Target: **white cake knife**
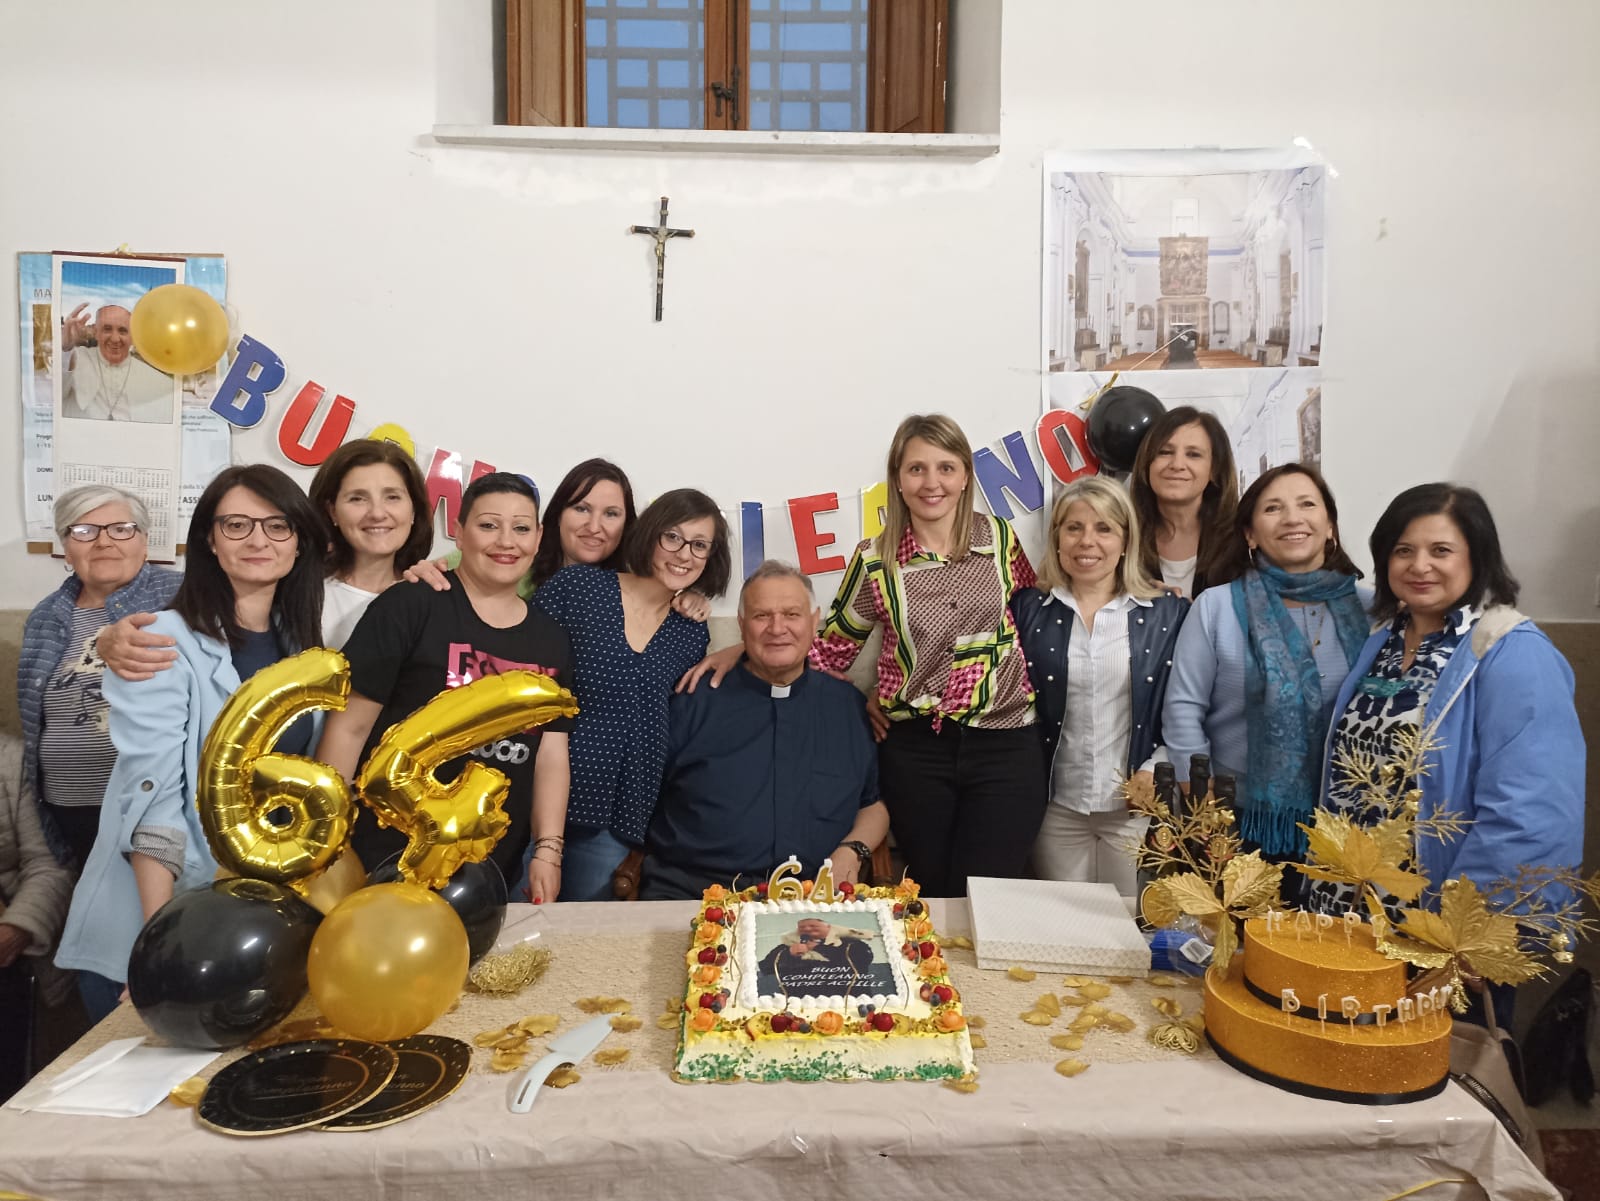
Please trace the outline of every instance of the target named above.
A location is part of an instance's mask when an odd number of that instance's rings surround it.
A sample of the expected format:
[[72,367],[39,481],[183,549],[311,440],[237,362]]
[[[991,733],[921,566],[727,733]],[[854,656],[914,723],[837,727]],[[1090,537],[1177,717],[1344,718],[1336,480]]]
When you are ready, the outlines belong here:
[[508,1093],[508,1108],[515,1113],[527,1112],[537,1098],[546,1079],[561,1065],[579,1063],[597,1048],[611,1031],[610,1016],[600,1016],[553,1039],[548,1043],[548,1053],[512,1080]]

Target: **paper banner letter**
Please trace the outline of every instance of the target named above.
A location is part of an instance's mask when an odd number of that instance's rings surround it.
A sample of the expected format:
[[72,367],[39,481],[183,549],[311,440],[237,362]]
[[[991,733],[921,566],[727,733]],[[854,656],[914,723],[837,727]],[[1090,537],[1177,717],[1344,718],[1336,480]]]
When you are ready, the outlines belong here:
[[886,512],[888,500],[888,486],[886,482],[879,482],[864,490],[861,495],[861,540],[871,540],[877,538],[886,525]]
[[1006,434],[1001,440],[1010,458],[1010,464],[986,447],[977,448],[974,458],[974,471],[992,515],[1007,520],[1013,519],[1013,512],[1006,493],[1028,512],[1035,512],[1043,506],[1045,496],[1043,482],[1035,468],[1025,440],[1021,431]]
[[443,504],[445,511],[447,537],[454,539],[457,532],[460,503],[464,484],[494,471],[495,467],[475,460],[469,479],[463,480],[463,457],[442,447],[435,450],[426,473],[427,490],[430,513],[435,512]]
[[266,397],[282,385],[286,376],[286,368],[277,354],[264,344],[247,335],[240,340],[235,358],[209,407],[233,425],[242,428],[250,428],[260,423],[266,415]]
[[365,436],[369,439],[376,441],[387,441],[399,446],[410,456],[415,456],[415,441],[404,427],[394,423],[383,423],[376,427]]
[[306,432],[325,394],[325,388],[309,380],[301,388],[283,415],[278,430],[278,445],[284,456],[298,465],[312,467],[320,465],[344,440],[355,411],[355,403],[342,395],[335,396],[310,446],[305,445]]
[[815,518],[819,514],[838,510],[838,495],[832,492],[791,499],[788,503],[799,569],[807,575],[841,571],[846,567],[846,560],[837,554],[822,558],[816,553],[834,543],[834,535],[816,530]]
[[748,578],[765,558],[763,506],[758,502],[745,501],[740,503],[740,538],[744,578]]
[[1041,417],[1036,428],[1036,438],[1045,463],[1060,483],[1065,484],[1081,477],[1096,474],[1099,470],[1099,459],[1089,450],[1086,425],[1080,417],[1066,410],[1052,409]]

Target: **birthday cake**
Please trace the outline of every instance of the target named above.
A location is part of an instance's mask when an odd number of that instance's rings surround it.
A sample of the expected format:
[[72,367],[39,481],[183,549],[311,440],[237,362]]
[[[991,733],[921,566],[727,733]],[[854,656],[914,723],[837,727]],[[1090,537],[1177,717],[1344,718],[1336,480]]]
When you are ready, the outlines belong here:
[[976,1074],[966,1022],[927,910],[913,881],[880,888],[833,887],[824,870],[815,883],[798,881],[796,863],[789,879],[776,872],[771,882],[736,892],[715,885],[705,892],[686,959],[687,979],[674,1077],[684,1082],[940,1079],[970,1079]]
[[1273,913],[1245,922],[1242,948],[1225,974],[1214,966],[1205,979],[1204,1017],[1207,1036],[1219,1056],[1239,1070],[1280,1087],[1315,1097],[1374,1105],[1421,1100],[1442,1091],[1448,1079],[1451,1020],[1444,987],[1407,994],[1407,964],[1379,953],[1370,926],[1354,919],[1331,927],[1307,914]]

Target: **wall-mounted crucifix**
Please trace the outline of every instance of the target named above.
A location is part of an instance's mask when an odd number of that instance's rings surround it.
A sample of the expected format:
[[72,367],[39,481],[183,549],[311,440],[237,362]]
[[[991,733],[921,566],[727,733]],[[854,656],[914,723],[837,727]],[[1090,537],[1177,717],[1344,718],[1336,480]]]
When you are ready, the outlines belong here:
[[660,198],[658,225],[654,227],[633,224],[629,229],[630,234],[650,234],[655,240],[656,275],[654,320],[659,323],[663,317],[664,270],[666,246],[668,240],[675,237],[693,238],[695,230],[670,228],[667,224],[668,198],[664,196]]

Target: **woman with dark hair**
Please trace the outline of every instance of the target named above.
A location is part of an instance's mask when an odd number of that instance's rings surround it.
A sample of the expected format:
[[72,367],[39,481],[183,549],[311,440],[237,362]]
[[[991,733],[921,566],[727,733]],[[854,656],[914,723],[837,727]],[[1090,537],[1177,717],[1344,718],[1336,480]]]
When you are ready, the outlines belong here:
[[582,562],[566,566],[540,588],[531,602],[562,627],[571,641],[579,712],[572,733],[572,783],[564,840],[541,840],[528,851],[532,862],[547,860],[561,871],[561,900],[610,900],[614,873],[639,853],[658,800],[667,747],[668,703],[675,683],[706,654],[707,627],[674,611],[674,598],[691,587],[711,598],[725,593],[732,570],[727,526],[714,500],[694,489],[678,489],[662,494],[630,524],[621,545],[621,570],[614,572]]
[[[589,563],[615,571],[622,569],[621,550],[624,533],[637,517],[630,480],[618,465],[601,458],[592,458],[575,465],[562,479],[547,501],[544,537],[532,568],[530,586],[536,590],[568,564]],[[553,520],[555,529],[548,528]]]
[[332,531],[323,609],[323,646],[342,648],[371,601],[401,578],[404,571],[430,554],[433,538],[426,484],[414,458],[398,445],[384,440],[358,439],[342,444],[320,465],[308,492],[313,505],[328,518]]
[[[1418,866],[1435,891],[1447,880],[1464,874],[1482,887],[1515,874],[1519,864],[1576,867],[1581,856],[1584,824],[1585,747],[1574,705],[1574,675],[1567,662],[1534,623],[1513,608],[1519,589],[1504,560],[1492,515],[1479,492],[1454,484],[1432,482],[1397,495],[1380,518],[1369,540],[1377,579],[1374,616],[1382,623],[1362,647],[1336,699],[1337,719],[1324,768],[1324,808],[1366,823],[1383,816],[1369,809],[1337,764],[1348,754],[1390,758],[1400,732],[1429,731],[1435,744],[1427,754],[1420,779],[1397,781],[1398,789],[1421,788],[1420,820],[1448,809],[1462,819],[1465,829],[1452,837],[1418,839]],[[1346,907],[1349,899],[1339,885],[1309,881],[1310,903],[1326,911]]]
[[[322,616],[321,645],[340,649],[372,599],[430,552],[433,537],[425,482],[414,459],[398,445],[382,440],[360,439],[342,444],[318,467],[308,497],[330,526]],[[106,627],[96,644],[108,669],[130,681],[145,680],[171,663],[171,642],[144,629],[153,620],[149,613],[134,613]]]
[[[187,568],[170,609],[156,615],[152,630],[173,640],[177,656],[171,667],[137,683],[107,673],[103,684],[117,760],[107,785],[97,837],[74,895],[56,963],[80,971],[80,987],[92,1019],[99,1020],[115,1006],[126,979],[128,955],[142,923],[177,892],[206,886],[217,870],[194,807],[200,750],[214,720],[235,689],[258,670],[319,641],[326,525],[294,480],[269,465],[227,467],[208,485],[196,505],[187,536]],[[305,754],[313,742],[318,715],[306,714],[276,740],[276,751]]]
[[1209,754],[1214,774],[1237,777],[1240,831],[1247,845],[1275,858],[1299,858],[1306,841],[1297,824],[1308,820],[1316,804],[1322,751],[1338,689],[1365,640],[1368,627],[1364,602],[1355,585],[1360,573],[1340,546],[1335,499],[1317,470],[1292,462],[1266,471],[1243,495],[1236,516],[1241,554],[1230,585],[1208,589],[1195,602],[1179,636],[1163,711],[1164,736],[1179,780],[1187,783],[1191,755]]
[[1238,501],[1237,471],[1226,432],[1217,417],[1187,405],[1170,410],[1153,423],[1140,444],[1129,479],[1129,491],[1142,529],[1146,532],[1140,567],[1147,577],[1161,580],[1180,594],[1194,599],[1206,588],[1230,581],[1236,573],[1237,534],[1234,527]]
[[[497,471],[474,480],[462,493],[457,539],[462,559],[447,577],[453,586],[440,591],[423,582],[402,582],[374,598],[343,649],[350,666],[351,691],[344,710],[330,715],[316,756],[349,779],[389,727],[446,690],[510,670],[527,670],[551,676],[563,686],[572,686],[570,647],[562,631],[518,594],[518,586],[530,566],[540,540],[537,494],[522,476]],[[512,823],[491,854],[511,890],[521,891],[523,851],[531,839],[558,838],[566,812],[568,777],[567,719],[558,719],[539,728],[477,747],[470,754],[509,776],[510,790],[505,809]],[[406,839],[397,831],[380,827],[371,810],[358,809],[351,845],[369,869],[404,848]],[[536,896],[552,897],[559,886],[559,870],[541,866],[532,882]],[[445,784],[459,776],[470,759],[463,755],[434,770]]]

